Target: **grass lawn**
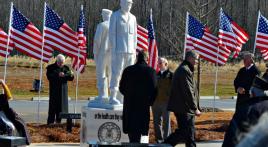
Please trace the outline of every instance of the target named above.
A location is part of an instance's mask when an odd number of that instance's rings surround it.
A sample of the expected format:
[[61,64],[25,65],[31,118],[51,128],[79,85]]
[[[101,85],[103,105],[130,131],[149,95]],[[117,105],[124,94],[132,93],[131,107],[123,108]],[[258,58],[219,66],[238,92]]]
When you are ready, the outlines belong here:
[[[39,69],[40,62],[34,59],[29,58],[25,57],[10,57],[8,61],[7,71],[6,80],[7,78],[7,83],[11,89],[14,99],[30,99],[34,96],[38,96],[38,92],[29,92],[32,88],[32,83],[34,79],[39,79],[40,71],[40,67]],[[218,68],[217,95],[223,97],[230,97],[235,95],[233,85],[233,81],[240,67],[242,67],[242,63],[234,65],[227,65]],[[86,99],[91,96],[97,96],[96,79],[96,74],[94,61],[88,60],[88,64],[84,73],[79,76],[78,99]],[[210,64],[201,63],[201,78],[200,95],[205,96],[214,95],[215,74],[216,68]],[[44,89],[40,96],[48,96],[48,81],[46,77],[46,69],[47,63],[43,63],[43,77],[44,83],[43,85]],[[69,96],[75,99],[76,79],[73,81],[68,83],[69,89]],[[0,59],[0,69],[1,67],[0,73],[3,78],[4,74],[4,59]],[[178,64],[179,63],[173,62],[170,65],[171,70],[174,71]],[[264,62],[256,65],[261,68],[261,72],[265,70]],[[72,63],[68,57],[66,61],[68,66]],[[52,60],[49,64],[53,63],[56,60]]]

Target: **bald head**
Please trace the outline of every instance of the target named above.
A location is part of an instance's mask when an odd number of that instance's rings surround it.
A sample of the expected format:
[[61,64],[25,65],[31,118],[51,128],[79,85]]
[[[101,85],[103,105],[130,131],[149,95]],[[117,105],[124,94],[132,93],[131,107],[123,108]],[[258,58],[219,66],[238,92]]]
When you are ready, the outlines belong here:
[[58,54],[56,58],[57,65],[60,67],[62,67],[63,66],[65,61],[65,57],[61,54]]

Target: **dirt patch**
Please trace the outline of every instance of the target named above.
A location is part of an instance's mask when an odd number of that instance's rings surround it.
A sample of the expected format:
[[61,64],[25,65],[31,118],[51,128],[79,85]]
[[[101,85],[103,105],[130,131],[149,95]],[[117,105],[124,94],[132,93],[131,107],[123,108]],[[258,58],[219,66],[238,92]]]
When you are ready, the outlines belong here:
[[[206,112],[208,113],[203,113],[200,117],[196,117],[196,140],[199,141],[216,140],[220,140],[224,138],[224,134],[229,124],[229,122],[233,114],[233,112],[216,112],[214,113],[210,112]],[[32,142],[34,143],[47,142],[80,142],[80,126],[81,125],[77,124],[74,125],[72,133],[68,133],[66,130],[66,124],[58,124],[52,125],[46,126],[48,125],[27,124],[29,130],[32,138]],[[149,132],[150,136],[150,143],[154,143],[154,133],[153,124],[152,122],[153,118],[151,118],[150,123],[150,128]],[[171,124],[172,132],[177,128],[176,121],[176,120],[173,114],[171,114]]]

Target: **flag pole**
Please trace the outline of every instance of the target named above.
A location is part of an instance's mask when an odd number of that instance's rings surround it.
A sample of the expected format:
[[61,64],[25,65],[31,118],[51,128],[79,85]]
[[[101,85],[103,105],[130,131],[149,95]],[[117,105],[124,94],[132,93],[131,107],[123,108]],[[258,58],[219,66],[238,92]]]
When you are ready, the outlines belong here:
[[188,31],[188,24],[189,16],[189,12],[187,11],[186,15],[186,19],[185,32],[185,38],[184,47],[183,56],[183,60],[185,60],[186,48],[186,43]]
[[6,82],[6,76],[7,68],[8,54],[8,50],[10,41],[11,31],[12,16],[13,10],[13,2],[11,2],[10,9],[9,25],[8,32],[8,38],[6,48],[5,62],[4,71],[4,82]]
[[[77,58],[76,69],[75,67],[76,71],[76,75],[77,73],[76,80],[76,87],[75,102],[74,113],[76,113],[77,102],[78,96],[78,91],[79,77],[80,72],[79,63],[80,59],[79,61],[80,53],[80,48],[78,44],[78,53]],[[83,11],[83,5],[81,5],[81,11]],[[77,37],[79,37],[78,35]]]
[[255,54],[256,46],[256,42],[257,34],[259,26],[259,21],[261,12],[260,14],[260,9],[258,12],[258,17],[257,22],[256,31],[255,38],[253,52],[253,56]]
[[[219,53],[219,43],[218,46],[217,55],[216,66],[215,77],[214,86],[214,90],[213,105],[212,120],[213,125],[215,122],[215,102],[217,93],[217,89],[218,75],[218,62],[219,58],[218,60],[219,56],[218,57]],[[221,17],[222,8],[220,8],[219,23],[219,25],[220,27]]]
[[44,40],[44,33],[45,35],[44,29],[46,20],[45,16],[46,12],[46,1],[44,4],[43,22],[43,27],[42,42],[42,49],[41,53],[40,68],[40,75],[39,79],[40,83],[39,81],[38,100],[38,105],[37,109],[38,109],[37,119],[37,123],[40,123],[40,98],[41,92],[42,80],[43,66],[43,62],[42,64],[43,60],[43,56]]

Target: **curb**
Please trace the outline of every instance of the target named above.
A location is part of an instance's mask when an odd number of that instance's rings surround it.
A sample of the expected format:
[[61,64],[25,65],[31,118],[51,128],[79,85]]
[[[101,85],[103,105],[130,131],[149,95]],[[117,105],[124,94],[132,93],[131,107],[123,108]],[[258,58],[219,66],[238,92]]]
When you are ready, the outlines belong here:
[[[31,101],[39,101],[37,100],[44,101],[48,101],[49,99],[49,97],[40,97],[40,100],[39,97],[33,97],[32,96]],[[71,97],[68,97],[69,102],[71,99]]]

